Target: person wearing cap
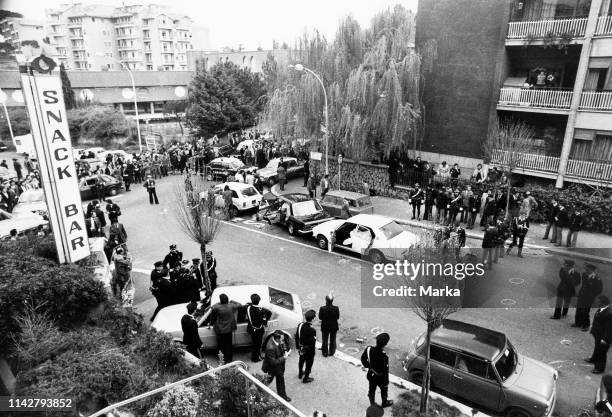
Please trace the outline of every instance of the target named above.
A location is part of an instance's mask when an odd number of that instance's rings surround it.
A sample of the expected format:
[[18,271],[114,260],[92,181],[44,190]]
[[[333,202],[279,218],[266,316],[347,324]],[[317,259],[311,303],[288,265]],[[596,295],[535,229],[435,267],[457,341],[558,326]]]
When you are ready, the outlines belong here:
[[200,349],[203,344],[198,332],[198,324],[193,315],[197,308],[197,302],[191,302],[186,305],[187,313],[181,319],[181,326],[183,333],[183,342],[186,347],[187,352],[188,352],[200,359],[201,359]]
[[151,175],[147,175],[147,179],[146,180],[143,184],[143,186],[147,191],[149,195],[149,201],[151,205],[155,203],[155,204],[159,204],[158,198],[156,192],[156,184],[154,180],[152,179]]
[[265,332],[265,328],[272,315],[271,311],[260,306],[259,305],[261,298],[258,294],[252,294],[250,297],[251,302],[247,304],[246,308],[247,326],[247,331],[251,336],[252,340],[251,351],[251,359],[254,363],[260,361],[260,356],[262,345],[263,336]]
[[304,314],[305,322],[299,324],[296,331],[295,338],[296,348],[299,353],[298,374],[298,378],[303,379],[303,383],[310,383],[315,379],[310,377],[316,351],[316,331],[312,326],[312,322],[316,316],[316,312],[313,310],[309,310]]
[[594,314],[593,322],[590,333],[594,336],[594,349],[590,358],[586,358],[585,361],[594,365],[593,374],[600,374],[604,372],[606,367],[607,353],[612,343],[612,310],[610,307],[610,299],[604,295],[600,295],[598,298],[600,308]]
[[286,401],[290,402],[291,398],[287,396],[286,391],[284,378],[285,368],[285,364],[290,352],[284,350],[281,340],[284,336],[283,332],[279,330],[276,330],[268,341],[265,347],[265,356],[262,365],[262,371],[268,374],[271,378],[266,382],[271,383],[272,379],[276,379],[276,390],[278,395]]
[[190,289],[191,297],[190,302],[195,300],[200,301],[201,299],[200,291],[204,288],[204,283],[200,269],[201,267],[199,258],[192,258],[192,264],[189,270],[190,278]]
[[453,193],[452,197],[449,198],[449,202],[447,206],[447,209],[449,213],[446,225],[450,226],[454,225],[457,216],[462,210],[462,198],[460,193],[458,189],[455,189]]
[[171,272],[171,280],[175,286],[177,295],[177,302],[184,303],[193,301],[194,294],[192,292],[192,282],[190,271],[189,267],[188,269],[189,261],[187,260],[182,260],[178,268],[174,268]]
[[153,321],[158,313],[161,309],[173,304],[175,300],[175,288],[170,279],[168,272],[168,270],[163,267],[163,261],[159,261],[154,264],[155,268],[151,273],[151,285],[150,289],[157,301],[157,306],[150,320]]
[[419,183],[416,183],[414,188],[411,193],[409,197],[409,201],[412,206],[412,220],[420,220],[421,208],[422,201],[424,197],[423,189],[422,191]]
[[165,269],[172,269],[177,268],[181,266],[181,262],[183,259],[183,253],[177,250],[177,245],[172,243],[169,247],[170,252],[165,256],[163,261],[163,265]]
[[[212,251],[206,251],[206,262],[201,264],[200,268],[204,281],[204,285],[208,294],[212,294],[212,293],[217,286],[216,260],[213,255]],[[206,268],[206,274],[205,272],[204,268]]]
[[325,306],[321,306],[319,310],[318,317],[321,322],[322,346],[322,355],[325,357],[330,356],[334,356],[336,348],[336,335],[339,328],[338,320],[339,320],[340,315],[338,306],[333,305],[334,298],[332,292],[325,297]]
[[575,270],[575,262],[572,260],[566,259],[563,265],[559,272],[559,277],[560,281],[557,287],[555,309],[553,315],[549,318],[554,319],[566,318],[571,301],[571,299],[576,295],[575,287],[580,283],[581,279],[580,273]]
[[575,322],[571,327],[577,327],[584,331],[588,331],[590,324],[590,310],[598,295],[600,295],[603,289],[602,283],[596,272],[596,267],[592,264],[586,262],[585,267],[586,271],[582,275],[581,280],[582,284],[577,296],[577,306],[575,316]]
[[381,333],[376,336],[376,346],[367,346],[361,357],[362,364],[367,370],[367,379],[369,383],[368,396],[370,404],[375,404],[375,399],[376,387],[380,388],[381,393],[382,407],[388,407],[392,405],[394,401],[388,400],[389,370],[389,359],[383,348],[388,344],[390,337],[388,333]]
[[213,324],[213,329],[217,337],[217,345],[223,355],[223,359],[225,364],[232,362],[233,358],[233,332],[237,329],[236,316],[235,314],[238,309],[242,307],[241,304],[234,301],[229,301],[227,294],[220,294],[218,303],[212,306],[210,320]]
[[116,251],[116,256],[114,260],[115,271],[112,282],[112,286],[113,294],[117,297],[121,299],[121,295],[124,288],[126,284],[130,278],[130,272],[132,269],[132,262],[125,250],[120,247]]

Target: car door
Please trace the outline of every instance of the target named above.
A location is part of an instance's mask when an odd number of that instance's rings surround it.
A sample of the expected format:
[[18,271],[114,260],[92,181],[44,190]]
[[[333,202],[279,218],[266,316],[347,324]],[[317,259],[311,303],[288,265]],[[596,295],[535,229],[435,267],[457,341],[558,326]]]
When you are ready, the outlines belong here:
[[480,358],[460,352],[457,356],[455,367],[451,375],[451,385],[449,391],[458,396],[488,409],[494,410],[498,409],[502,391],[496,375],[490,363]]
[[431,379],[432,383],[436,388],[447,391],[449,390],[451,381],[451,376],[453,372],[456,361],[456,352],[440,346],[432,344],[430,347],[430,354],[431,360],[430,365]]
[[345,243],[346,240],[350,238],[350,234],[357,226],[356,224],[347,222],[337,228],[335,232],[335,241],[334,246],[336,246],[347,250],[354,251],[352,247],[352,243],[349,242]]
[[209,307],[202,318],[198,321],[198,332],[203,343],[203,349],[213,349],[217,347],[217,337],[213,329],[212,324],[209,319],[212,309]]
[[247,322],[246,309],[242,307],[234,313],[237,325],[237,329],[233,333],[233,346],[246,346],[251,344],[252,340],[251,335],[247,332],[248,320]]
[[88,178],[81,182],[80,188],[81,196],[84,199],[90,199],[92,196],[94,192],[94,188],[97,181],[96,178]]

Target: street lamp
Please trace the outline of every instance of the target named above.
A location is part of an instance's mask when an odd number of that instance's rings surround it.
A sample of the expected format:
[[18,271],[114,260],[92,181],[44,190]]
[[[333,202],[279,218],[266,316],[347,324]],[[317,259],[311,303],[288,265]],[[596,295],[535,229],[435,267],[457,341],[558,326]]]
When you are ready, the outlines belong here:
[[325,166],[325,170],[326,174],[329,174],[328,146],[328,133],[329,129],[328,110],[328,101],[325,87],[323,82],[319,75],[313,71],[306,67],[301,64],[297,64],[293,65],[289,65],[289,68],[295,70],[299,72],[305,72],[310,74],[316,78],[319,82],[323,90],[324,96],[324,105],[325,127],[325,159],[326,157]]
[[0,103],[3,103],[2,104],[6,118],[11,138],[12,141],[14,146],[16,147],[16,145],[14,135],[11,124],[8,111],[6,105],[7,95],[0,88]]
[[107,56],[103,54],[98,52],[93,55],[103,58],[106,58],[113,61],[117,63],[126,69],[130,77],[132,85],[134,104],[135,115],[137,128],[137,132],[139,145],[140,153],[142,153],[142,142],[140,129],[139,124],[138,106],[134,76],[128,65],[127,65],[115,58]]

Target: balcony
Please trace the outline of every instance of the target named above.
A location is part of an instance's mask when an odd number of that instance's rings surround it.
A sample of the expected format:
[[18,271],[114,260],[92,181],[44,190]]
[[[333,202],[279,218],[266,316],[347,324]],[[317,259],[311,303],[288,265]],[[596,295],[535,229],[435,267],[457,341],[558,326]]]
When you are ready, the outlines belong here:
[[607,111],[612,111],[612,91],[583,91],[580,102],[580,110]]
[[[612,163],[605,163],[573,159],[569,159],[565,175],[569,180],[573,179],[592,183],[607,183],[612,184]],[[559,171],[560,161],[559,157],[545,155],[526,153],[521,153],[515,168],[512,172],[523,173],[528,173],[553,179],[556,178]],[[496,150],[491,159],[491,163],[496,164],[507,164],[509,160],[509,155],[508,151]]]
[[584,36],[588,18],[576,18],[574,19],[561,19],[547,20],[525,21],[518,21],[510,22],[507,39],[512,40],[528,40],[543,39],[550,35],[551,33],[557,35],[571,33],[573,38]]
[[612,15],[607,15],[609,16],[600,16],[598,19],[598,23],[595,32],[595,36],[608,36],[612,35]]
[[569,110],[573,94],[572,90],[552,89],[522,88],[514,87],[503,87],[500,91],[499,101],[497,105],[498,109],[504,109],[518,111],[536,112],[560,114],[566,114]]

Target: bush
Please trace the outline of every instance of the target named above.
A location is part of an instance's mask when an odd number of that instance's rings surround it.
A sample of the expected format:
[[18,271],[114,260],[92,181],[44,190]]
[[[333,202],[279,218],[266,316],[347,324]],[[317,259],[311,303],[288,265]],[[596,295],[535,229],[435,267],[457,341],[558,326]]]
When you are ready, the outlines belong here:
[[123,137],[128,135],[130,126],[125,116],[120,111],[108,106],[96,105],[90,105],[70,110],[67,115],[71,137],[74,144],[78,143],[81,138],[93,138],[100,142],[101,145],[107,147],[115,137]]
[[132,348],[135,356],[139,357],[147,367],[151,368],[155,372],[168,372],[182,374],[186,374],[188,369],[187,363],[183,360],[183,352],[181,348],[173,342],[172,338],[169,334],[162,333],[150,328],[146,328],[139,336]]
[[182,386],[178,386],[169,391],[164,394],[162,399],[147,413],[147,417],[197,417],[198,409],[199,400],[198,395],[193,388]]
[[105,309],[99,319],[99,323],[94,320],[93,323],[98,324],[108,330],[110,334],[120,346],[126,345],[132,342],[139,337],[138,333],[146,329],[142,315],[139,314],[122,307],[116,300],[112,299],[105,305]]
[[[8,111],[10,121],[14,136],[19,136],[27,134],[31,132],[30,125],[30,121],[25,107],[11,107],[7,109]],[[4,112],[0,110],[0,137],[5,138],[10,138],[10,132]]]
[[[29,306],[35,306],[40,313],[47,314],[54,319],[58,327],[63,328],[72,327],[82,322],[92,308],[108,298],[102,283],[96,280],[90,270],[76,265],[60,265],[53,261],[36,255],[38,244],[44,245],[47,239],[33,238],[24,240],[0,242],[0,268],[3,274],[0,284],[0,340],[8,340],[21,329],[16,317],[23,314]],[[0,345],[0,351],[5,351],[8,347],[7,342]]]
[[461,417],[462,413],[455,407],[447,404],[439,398],[429,398],[428,405],[428,413],[422,413],[419,411],[420,405],[420,392],[413,390],[400,393],[398,398],[392,406],[391,415],[394,417],[426,417],[430,416],[443,417]]

